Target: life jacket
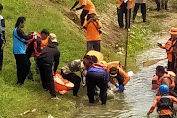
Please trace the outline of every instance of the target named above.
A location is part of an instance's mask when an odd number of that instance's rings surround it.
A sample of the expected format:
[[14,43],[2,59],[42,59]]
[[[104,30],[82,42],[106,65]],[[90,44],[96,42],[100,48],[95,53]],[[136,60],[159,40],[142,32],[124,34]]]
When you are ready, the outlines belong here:
[[166,78],[170,79],[171,83],[169,86],[169,89],[172,90],[173,90],[175,86],[175,82],[174,78],[175,80],[174,76],[175,74],[171,71],[167,71],[167,74],[163,74],[165,75],[163,76],[159,79],[160,86],[161,85],[164,78]]
[[126,83],[130,80],[128,79],[127,78],[128,74],[127,76],[125,72],[124,75],[121,75],[121,73],[119,71],[120,68],[123,72],[124,71],[123,68],[123,67],[120,63],[119,61],[113,61],[108,63],[107,64],[108,72],[109,72],[111,67],[116,67],[118,70],[117,76],[115,78],[111,79],[110,78],[110,82],[113,84],[116,84],[118,79],[119,81],[118,80],[119,84],[123,84],[125,82]]
[[173,101],[167,96],[169,95],[163,95],[160,100],[157,104],[157,112],[160,112],[162,110],[167,110],[168,109],[172,111],[172,113],[174,108],[173,105]]
[[166,50],[168,58],[168,59],[171,63],[173,60],[173,52],[172,54],[173,50],[173,46],[176,42],[176,40],[172,40],[172,38],[170,38],[165,45]]
[[160,78],[159,79],[157,75],[154,75],[153,79],[152,80],[152,89],[154,90],[158,89],[160,85],[161,85],[164,78],[169,78],[171,82],[170,86],[168,87],[172,90],[173,90],[175,86],[175,80],[176,74],[175,73],[171,71],[167,71],[167,73],[163,76]]
[[41,35],[40,34],[36,34],[36,38],[35,36],[31,39],[29,40],[26,46],[27,52],[29,54],[26,54],[30,56],[28,57],[36,57],[40,55],[41,53],[42,48],[41,47]]

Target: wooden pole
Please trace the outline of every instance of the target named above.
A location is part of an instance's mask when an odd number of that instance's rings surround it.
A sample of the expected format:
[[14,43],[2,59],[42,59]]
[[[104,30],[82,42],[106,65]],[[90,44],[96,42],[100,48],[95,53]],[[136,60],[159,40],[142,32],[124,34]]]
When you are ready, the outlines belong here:
[[[126,26],[127,32],[127,36],[125,44],[126,44],[125,51],[125,59],[124,68],[126,72],[127,70],[127,60],[128,50],[128,46],[129,32],[129,18],[130,20],[129,13],[129,8],[127,8],[127,18],[126,23],[127,21],[127,28]],[[128,4],[129,0],[127,3],[127,7],[129,3]]]

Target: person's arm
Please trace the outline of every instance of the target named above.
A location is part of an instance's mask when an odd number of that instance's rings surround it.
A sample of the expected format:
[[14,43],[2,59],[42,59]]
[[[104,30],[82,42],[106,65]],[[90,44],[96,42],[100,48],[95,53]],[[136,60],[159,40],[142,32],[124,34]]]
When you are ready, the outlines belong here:
[[159,96],[157,96],[155,101],[151,107],[148,113],[146,114],[149,115],[154,111],[154,110],[157,105],[157,104],[160,99],[159,100]]
[[85,20],[83,26],[85,28],[87,28],[88,22],[89,21]]
[[177,99],[173,96],[170,96],[170,97],[172,101],[177,103]]
[[79,3],[80,2],[76,1],[72,8],[70,10],[74,9]]
[[98,23],[98,28],[101,29],[102,28],[102,24],[99,19],[97,23]]
[[24,35],[26,34],[22,31],[24,30],[21,30],[19,27],[17,30],[17,33],[19,37],[25,39],[25,40],[29,40],[29,39],[33,38],[33,35]]
[[60,53],[58,50],[57,52],[54,56],[54,62],[55,60],[54,67],[54,73],[56,73],[59,63]]
[[37,40],[37,52],[41,52],[42,51],[41,48],[41,38],[37,37],[36,42]]
[[83,5],[77,8],[75,9],[78,10],[83,9],[85,6],[86,5]]
[[128,75],[122,68],[118,68],[119,70],[120,76],[121,74],[124,78],[124,80],[123,84],[126,85],[130,79],[130,75],[129,77]]

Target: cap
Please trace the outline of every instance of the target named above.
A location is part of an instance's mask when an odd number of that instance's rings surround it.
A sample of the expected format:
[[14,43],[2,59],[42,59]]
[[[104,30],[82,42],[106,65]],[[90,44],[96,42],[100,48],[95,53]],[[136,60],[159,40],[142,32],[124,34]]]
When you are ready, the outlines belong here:
[[52,42],[57,42],[56,35],[54,33],[50,33],[49,38],[51,41]]

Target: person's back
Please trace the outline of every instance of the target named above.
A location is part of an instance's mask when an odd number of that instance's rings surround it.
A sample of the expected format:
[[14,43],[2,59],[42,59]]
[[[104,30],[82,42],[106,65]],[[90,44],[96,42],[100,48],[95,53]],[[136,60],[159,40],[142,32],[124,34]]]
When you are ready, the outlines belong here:
[[168,86],[163,84],[163,85],[160,86],[159,89],[160,96],[156,96],[155,101],[151,107],[148,113],[146,114],[149,115],[154,111],[155,107],[157,107],[157,111],[159,114],[159,118],[172,118],[174,114],[173,113],[175,112],[173,106],[173,102],[177,102],[177,99],[175,97],[171,96],[168,95],[169,88],[168,87]]
[[100,38],[99,31],[100,27],[101,29],[101,22],[96,18],[90,18],[89,20],[85,21],[84,26],[85,28],[86,26],[87,32],[87,41],[96,41],[101,40]]

